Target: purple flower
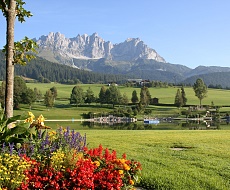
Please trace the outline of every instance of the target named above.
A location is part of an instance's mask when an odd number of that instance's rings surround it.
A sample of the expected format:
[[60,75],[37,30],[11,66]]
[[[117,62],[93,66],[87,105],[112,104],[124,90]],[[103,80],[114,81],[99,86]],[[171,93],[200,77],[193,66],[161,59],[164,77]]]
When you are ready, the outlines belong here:
[[13,153],[14,148],[14,144],[13,141],[11,145],[11,143],[9,143],[10,155],[14,154]]

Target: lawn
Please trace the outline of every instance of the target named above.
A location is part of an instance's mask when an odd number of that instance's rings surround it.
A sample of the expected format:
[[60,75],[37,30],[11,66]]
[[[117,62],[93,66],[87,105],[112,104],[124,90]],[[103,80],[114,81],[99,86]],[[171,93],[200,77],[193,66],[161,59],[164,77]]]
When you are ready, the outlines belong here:
[[94,147],[100,144],[113,150],[115,150],[120,154],[127,153],[129,159],[132,158],[141,162],[143,167],[143,181],[142,185],[149,189],[160,189],[191,190],[218,189],[225,190],[230,189],[230,164],[229,160],[230,154],[230,140],[229,142],[230,131],[195,131],[167,130],[161,131],[157,130],[151,131],[133,131],[103,130],[94,130],[88,131],[80,130],[82,134],[86,133],[88,145],[90,147]]

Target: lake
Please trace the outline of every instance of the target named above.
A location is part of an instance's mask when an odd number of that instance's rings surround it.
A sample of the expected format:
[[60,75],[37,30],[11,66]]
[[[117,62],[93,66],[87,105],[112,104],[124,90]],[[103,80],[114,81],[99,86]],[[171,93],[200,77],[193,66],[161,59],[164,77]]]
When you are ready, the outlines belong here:
[[159,123],[155,124],[146,124],[145,125],[143,121],[130,122],[124,123],[100,123],[81,121],[70,120],[60,121],[46,121],[45,124],[55,129],[61,126],[65,127],[69,126],[71,129],[80,130],[84,129],[85,130],[90,130],[94,129],[101,130],[230,130],[230,124],[223,120],[219,122],[207,121],[197,121],[193,120],[189,121],[181,120],[163,120],[159,119]]

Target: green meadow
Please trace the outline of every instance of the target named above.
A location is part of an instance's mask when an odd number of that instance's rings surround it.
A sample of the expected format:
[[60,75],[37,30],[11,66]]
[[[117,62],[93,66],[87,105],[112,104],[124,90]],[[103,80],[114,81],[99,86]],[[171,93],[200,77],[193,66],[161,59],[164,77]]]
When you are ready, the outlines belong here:
[[[33,89],[35,88],[39,89],[44,95],[46,91],[54,86],[57,88],[57,92],[58,94],[57,99],[55,102],[55,106],[51,109],[46,109],[42,102],[40,103],[37,102],[32,105],[32,110],[36,115],[42,112],[48,119],[57,119],[55,118],[64,119],[73,119],[71,118],[80,119],[83,113],[94,112],[94,113],[111,111],[111,106],[105,106],[101,107],[98,105],[86,105],[75,107],[69,105],[69,100],[72,90],[75,85],[66,85],[55,83],[27,83],[27,86]],[[184,109],[186,110],[188,108],[179,109],[173,106],[175,96],[176,92],[179,87],[171,87],[167,88],[149,88],[151,96],[159,98],[159,104],[171,104],[171,106],[150,106],[147,108],[152,110],[153,116],[156,116],[175,115],[179,113]],[[220,111],[223,112],[230,112],[230,90],[208,89],[208,93],[206,98],[202,102],[203,105],[211,105],[212,101],[216,106],[221,106]],[[194,90],[190,87],[186,87],[185,90],[186,96],[188,100],[186,105],[199,105],[199,100],[194,94]],[[103,84],[81,84],[78,86],[81,86],[85,92],[90,87],[94,93],[97,97]],[[138,95],[140,92],[140,88],[126,87],[122,86],[118,86],[118,87],[122,95],[124,93],[131,99],[133,90],[136,90]],[[28,111],[29,107],[28,105],[22,105],[20,110],[16,110],[14,114],[18,114],[22,111]]]
[[230,156],[230,143],[229,139],[230,135],[230,131],[220,130],[205,131],[177,130],[166,130],[162,131],[158,130],[134,130],[130,131],[112,130],[94,130],[86,131],[82,130],[81,133],[86,133],[88,145],[90,147],[97,147],[99,143],[111,150],[116,150],[119,156],[120,155],[125,152],[130,160],[132,158],[141,162],[143,168],[142,175],[142,183],[139,185],[151,190],[155,189],[180,190],[215,190],[226,190],[230,189],[230,164],[229,160]]
[[[54,86],[57,88],[58,95],[54,108],[48,109],[42,103],[37,102],[32,105],[32,111],[36,116],[43,114],[46,119],[68,119],[73,121],[65,122],[58,121],[54,122],[44,122],[54,129],[59,125],[76,129],[82,134],[86,133],[88,146],[92,148],[101,144],[111,150],[116,150],[118,155],[127,154],[128,159],[134,159],[141,162],[143,169],[141,186],[151,190],[155,189],[164,190],[201,190],[205,189],[210,190],[226,190],[230,189],[230,164],[229,160],[230,156],[230,130],[207,130],[180,130],[180,127],[176,130],[159,130],[158,128],[151,130],[110,130],[106,128],[98,130],[97,128],[80,127],[80,123],[73,120],[73,118],[80,119],[83,113],[94,112],[92,113],[103,112],[107,112],[112,110],[111,106],[106,106],[100,107],[99,105],[69,106],[69,99],[72,89],[76,85],[65,85],[52,83],[50,84],[28,83],[27,86],[33,89],[35,87],[42,91],[42,93]],[[212,100],[215,105],[222,106],[226,106],[230,105],[230,90],[208,89],[208,96],[201,103],[205,105],[211,105]],[[168,88],[149,88],[151,96],[159,98],[159,103],[164,104],[173,104],[177,88],[172,87]],[[181,110],[173,106],[151,106],[148,108],[153,110],[153,114],[157,115],[172,114],[178,114]],[[195,96],[192,87],[186,87],[185,90],[189,105],[199,105],[199,100]],[[103,84],[80,84],[85,91],[90,87],[97,97]],[[118,86],[121,93],[126,93],[130,99],[133,90],[140,92],[140,88],[130,88]],[[21,109],[13,111],[15,115],[25,113],[30,110],[28,105],[21,105]],[[230,112],[230,107],[221,107],[219,112]]]
[[[215,105],[221,105],[219,106],[228,105],[230,106],[230,90],[220,89],[208,89],[208,93],[207,96],[202,102],[203,105],[211,105],[212,100],[213,101]],[[58,94],[58,99],[64,99],[69,98],[72,90],[75,85],[66,85],[55,83],[46,83],[48,84],[40,83],[27,83],[27,86],[33,89],[35,87],[40,90],[44,94],[46,91],[54,86],[57,88]],[[168,88],[149,88],[150,93],[153,99],[153,97],[155,97],[159,98],[159,103],[166,104],[173,104],[177,89],[181,87],[170,87]],[[187,104],[190,105],[199,105],[199,101],[197,97],[196,97],[192,88],[190,87],[185,87],[185,90],[186,96],[188,100]],[[79,84],[84,90],[85,91],[90,87],[93,91],[96,96],[98,95],[100,90],[103,85],[104,84]],[[119,89],[122,94],[125,93],[131,100],[131,97],[133,90],[136,90],[139,95],[140,91],[140,88],[126,87],[122,86],[118,86]]]

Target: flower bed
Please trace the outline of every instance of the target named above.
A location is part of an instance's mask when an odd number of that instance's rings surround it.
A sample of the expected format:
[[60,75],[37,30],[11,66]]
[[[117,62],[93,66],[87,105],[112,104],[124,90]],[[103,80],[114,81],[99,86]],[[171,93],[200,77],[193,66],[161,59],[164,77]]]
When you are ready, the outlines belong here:
[[[86,146],[86,135],[83,135],[68,128],[65,129],[61,127],[55,131],[49,130],[47,126],[44,125],[44,117],[40,116],[34,123],[34,115],[30,112],[30,118],[26,118],[26,122],[30,122],[29,127],[37,129],[33,132],[24,131],[16,134],[14,129],[13,137],[19,140],[24,139],[23,142],[18,141],[4,142],[3,141],[0,156],[0,189],[16,189],[20,190],[31,189],[61,189],[65,190],[70,189],[89,190],[109,190],[132,189],[140,180],[141,168],[141,164],[136,161],[127,159],[125,154],[120,158],[118,158],[115,150],[110,152],[107,148],[103,148],[102,145],[93,149],[88,149]],[[7,135],[3,129],[1,135]],[[6,138],[11,138],[12,134],[8,132],[11,136]]]

